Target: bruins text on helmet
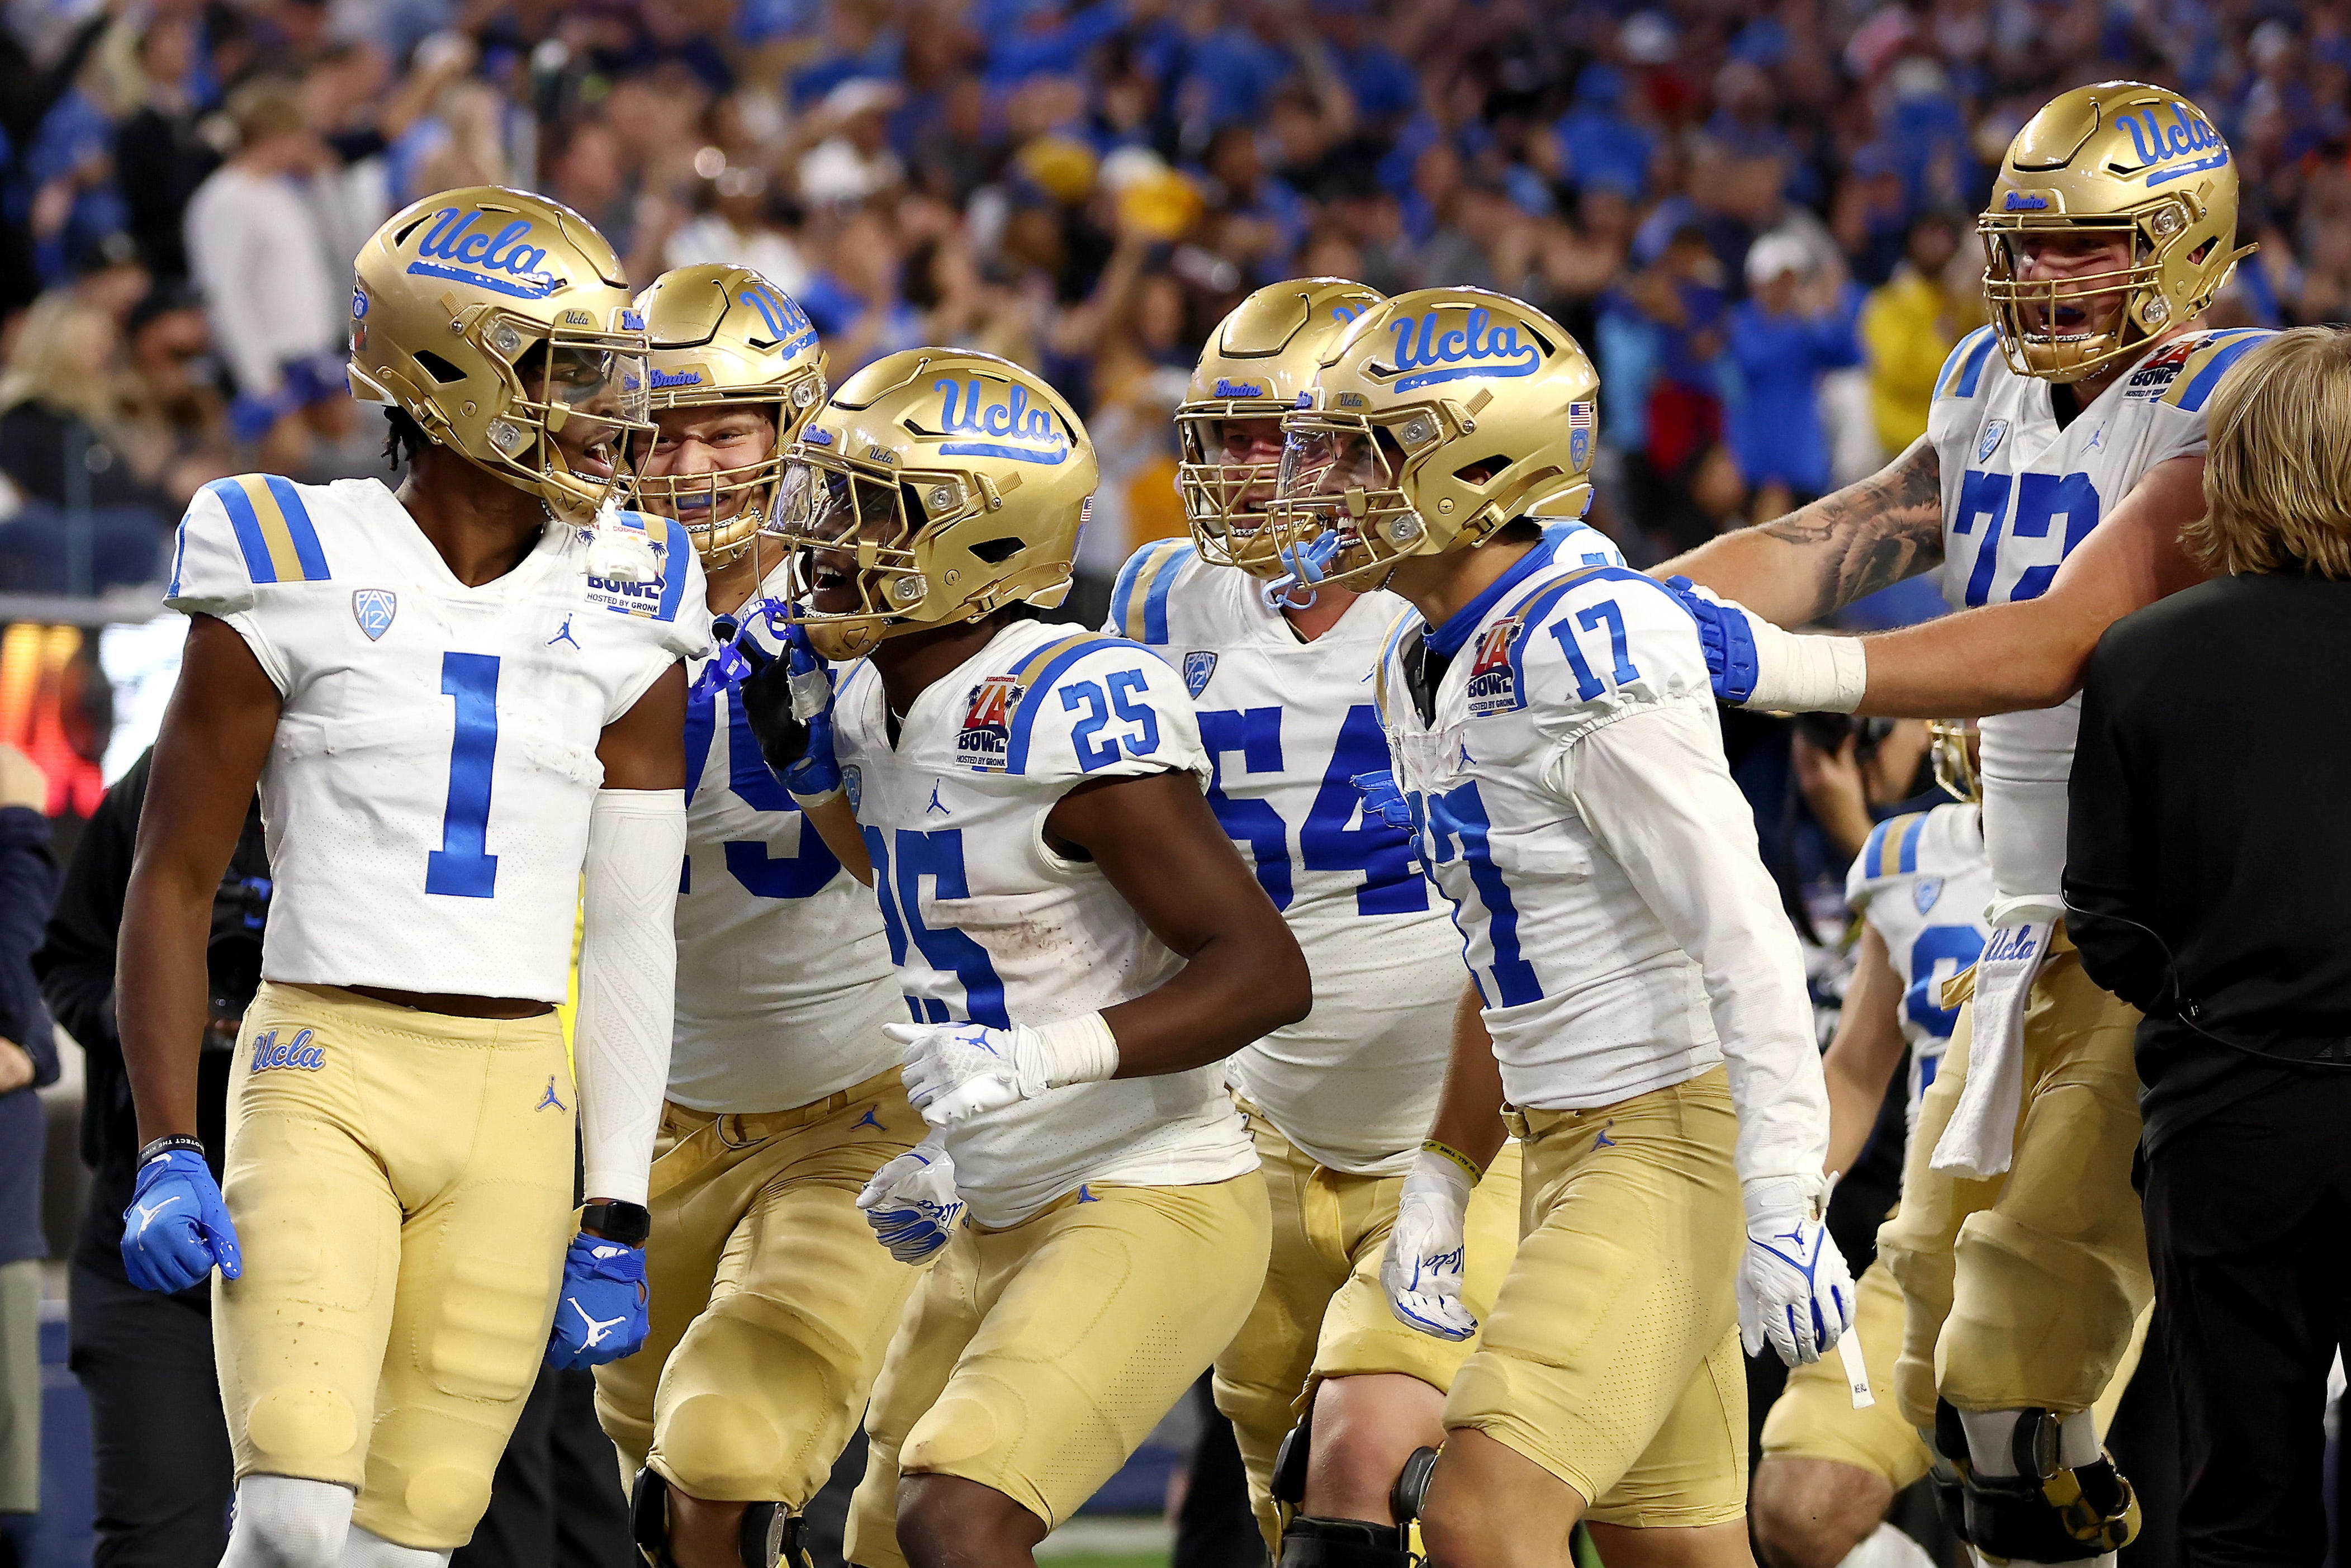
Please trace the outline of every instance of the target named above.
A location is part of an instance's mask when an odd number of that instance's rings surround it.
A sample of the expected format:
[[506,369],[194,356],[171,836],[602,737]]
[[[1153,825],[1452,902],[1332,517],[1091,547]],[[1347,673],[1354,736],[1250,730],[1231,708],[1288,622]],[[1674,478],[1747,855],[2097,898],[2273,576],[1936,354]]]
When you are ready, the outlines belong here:
[[1040,377],[1011,361],[970,350],[915,349],[890,354],[852,375],[808,422],[789,449],[777,527],[795,557],[791,596],[816,651],[831,659],[861,656],[887,637],[976,619],[1015,601],[1053,607],[1068,593],[1078,536],[1099,476],[1092,443],[1068,403]]
[[1311,382],[1318,361],[1358,316],[1384,300],[1376,291],[1350,280],[1317,277],[1289,280],[1261,287],[1241,301],[1210,334],[1176,416],[1180,455],[1176,481],[1192,534],[1204,560],[1270,578],[1283,570],[1262,523],[1276,489],[1281,439],[1280,421]]
[[1324,355],[1300,404],[1284,417],[1285,446],[1277,500],[1268,525],[1275,548],[1289,560],[1315,549],[1318,580],[1358,588],[1383,583],[1400,559],[1479,545],[1520,517],[1580,517],[1588,507],[1597,423],[1597,372],[1582,349],[1559,323],[1519,299],[1471,287],[1440,287],[1401,295],[1367,310]]
[[611,246],[582,216],[547,198],[502,187],[476,185],[423,198],[389,219],[361,248],[355,265],[349,378],[355,397],[403,409],[431,439],[506,482],[542,497],[555,517],[583,525],[621,488],[628,440],[646,434],[645,333]]
[[726,404],[754,406],[771,421],[775,438],[767,456],[754,463],[689,475],[636,477],[636,496],[647,509],[677,518],[686,528],[708,570],[725,566],[747,551],[771,519],[787,445],[824,399],[826,361],[816,332],[799,306],[780,288],[749,267],[720,263],[677,267],[662,275],[635,300],[650,339],[650,409],[655,416],[667,410]]
[[[2053,99],[2022,128],[2007,151],[1978,227],[1986,251],[1985,291],[2001,351],[2014,372],[2062,382],[2079,380],[2202,312],[2252,246],[2237,247],[2238,176],[2229,146],[2201,110],[2177,94],[2142,83],[2117,81],[2076,88]],[[2022,278],[2022,265],[2034,247],[2058,238],[2110,238],[2128,246],[2125,265],[2090,273]]]

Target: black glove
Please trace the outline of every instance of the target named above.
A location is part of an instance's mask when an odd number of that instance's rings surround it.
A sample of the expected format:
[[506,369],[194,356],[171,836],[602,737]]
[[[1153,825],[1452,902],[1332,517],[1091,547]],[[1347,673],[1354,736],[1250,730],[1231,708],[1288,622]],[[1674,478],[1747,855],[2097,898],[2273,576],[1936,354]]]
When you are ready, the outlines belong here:
[[[833,753],[830,667],[809,649],[798,626],[788,628],[785,658],[771,656],[752,638],[739,636],[734,645],[751,673],[737,687],[740,703],[769,771],[793,794],[812,798],[829,794],[842,785]],[[822,706],[805,720],[795,714],[794,688],[797,679],[805,698],[820,682]]]

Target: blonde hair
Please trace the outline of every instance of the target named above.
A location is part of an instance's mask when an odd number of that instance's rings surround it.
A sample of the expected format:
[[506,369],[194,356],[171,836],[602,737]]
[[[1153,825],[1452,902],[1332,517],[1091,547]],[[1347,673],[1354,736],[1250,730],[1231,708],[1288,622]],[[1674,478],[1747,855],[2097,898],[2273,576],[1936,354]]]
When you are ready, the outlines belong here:
[[2343,436],[2351,427],[2351,332],[2320,326],[2283,331],[2244,357],[2219,382],[2209,409],[2210,446],[2203,478],[2206,516],[2182,529],[2182,543],[2210,570],[2232,574],[2286,572],[2351,580],[2351,445]]
[[[112,363],[119,334],[107,312],[66,290],[54,288],[39,297],[26,312],[0,377],[0,412],[30,402],[100,425],[120,415],[123,405],[123,382]],[[86,357],[94,347],[103,351],[109,363],[92,368]]]

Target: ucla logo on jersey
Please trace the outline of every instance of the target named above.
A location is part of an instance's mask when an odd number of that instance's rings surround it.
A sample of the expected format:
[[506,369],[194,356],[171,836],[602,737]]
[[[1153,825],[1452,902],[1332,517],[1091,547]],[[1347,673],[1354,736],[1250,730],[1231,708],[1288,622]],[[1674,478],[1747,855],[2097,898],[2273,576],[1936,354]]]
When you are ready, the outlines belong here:
[[285,1069],[316,1071],[324,1067],[323,1047],[313,1043],[314,1030],[305,1027],[289,1040],[281,1043],[275,1030],[265,1031],[256,1037],[249,1067],[249,1072]]
[[517,217],[491,234],[475,228],[486,216],[478,209],[464,212],[452,206],[437,213],[418,248],[418,259],[407,264],[407,274],[444,278],[520,298],[540,299],[563,286],[563,279],[541,271],[547,252],[528,243],[534,232],[530,222]]
[[2001,444],[2010,427],[2010,422],[2003,418],[1996,418],[1988,422],[1981,432],[1977,451],[1977,461],[1980,463],[1989,459]]
[[2201,338],[2189,337],[2165,345],[2151,354],[2133,371],[2125,383],[2126,400],[2150,401],[2160,398],[2178,378],[2186,361],[2202,343]]
[[1026,387],[1013,383],[1005,402],[987,402],[983,381],[975,377],[963,383],[945,378],[933,384],[944,395],[943,429],[949,435],[985,436],[987,441],[948,441],[940,447],[943,454],[1004,457],[1017,461],[1052,465],[1067,461],[1071,442],[1050,407],[1029,404]]
[[1431,310],[1416,319],[1407,317],[1390,325],[1397,340],[1395,368],[1403,373],[1393,388],[1398,392],[1472,376],[1517,377],[1531,375],[1541,362],[1541,350],[1532,342],[1521,342],[1515,325],[1491,326],[1489,310],[1480,305],[1465,312]]
[[392,591],[378,589],[359,589],[352,593],[352,609],[357,624],[371,642],[378,641],[392,627],[396,612],[396,594]]
[[1514,616],[1499,621],[1481,633],[1465,690],[1468,706],[1473,717],[1515,710],[1520,705],[1516,685],[1516,672],[1510,657],[1512,646],[1523,629],[1520,620]]
[[1008,767],[1010,721],[1027,688],[1011,675],[992,675],[969,689],[966,711],[956,739],[956,758],[958,764],[980,771],[1002,771]]
[[1183,661],[1182,673],[1189,695],[1195,699],[1198,698],[1212,677],[1220,656],[1216,651],[1187,651]]
[[2155,109],[2121,116],[2119,123],[2131,136],[2135,151],[2147,171],[2144,183],[2149,188],[2229,163],[2230,155],[2224,141],[2200,114],[2175,99],[2170,105],[2170,124],[2165,124]]
[[1926,876],[1918,879],[1912,889],[1913,900],[1917,913],[1923,915],[1928,913],[1938,902],[1944,888],[1945,879],[1940,876]]

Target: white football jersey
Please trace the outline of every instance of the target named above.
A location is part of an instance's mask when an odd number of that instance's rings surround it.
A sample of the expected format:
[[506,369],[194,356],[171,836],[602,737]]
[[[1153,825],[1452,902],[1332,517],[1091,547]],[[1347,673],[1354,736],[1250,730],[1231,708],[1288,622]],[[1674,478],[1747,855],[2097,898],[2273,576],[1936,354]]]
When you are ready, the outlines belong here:
[[683,530],[661,518],[643,520],[662,568],[656,581],[624,585],[588,576],[584,531],[551,522],[517,569],[479,588],[462,585],[391,491],[374,478],[305,486],[275,476],[249,475],[214,482],[195,496],[181,525],[166,603],[185,612],[216,615],[239,632],[281,695],[283,706],[259,789],[276,894],[265,941],[264,976],[280,983],[355,986],[561,1002],[566,997],[591,802],[602,780],[599,739],[672,664],[705,652],[709,633],[701,568]]
[[[893,745],[882,681],[869,662],[856,664],[841,683],[836,702],[837,750],[848,792],[875,870],[877,902],[912,1019],[1040,1026],[1111,1007],[1153,991],[1184,967],[1092,863],[1064,860],[1045,845],[1043,821],[1057,802],[1079,782],[1176,770],[1209,777],[1191,706],[1168,665],[1134,643],[1060,625],[1017,621],[914,700]],[[960,1190],[980,1223],[1009,1226],[1087,1183],[1192,1185],[1228,1179],[1255,1166],[1255,1154],[1214,1065],[1166,1075],[1072,1085],[956,1124],[946,1136]]]
[[[2050,383],[2010,371],[1988,326],[1962,340],[1948,359],[1930,404],[1929,434],[1939,461],[1944,521],[1943,593],[1954,610],[2030,600],[2045,592],[2062,562],[2151,468],[2171,458],[2205,452],[2207,401],[2226,370],[2270,334],[2258,329],[2189,332],[2165,342],[2113,382],[2061,430],[2053,413]],[[1984,825],[1998,896],[2059,897],[2065,853],[2066,789],[2081,710],[2079,695],[2054,708],[1983,717],[1980,726]]]
[[1932,1082],[1955,1026],[1959,1009],[1940,1006],[1942,983],[1976,962],[1991,933],[1983,915],[1993,895],[1980,807],[1953,802],[1886,820],[1876,826],[1848,873],[1845,897],[1849,911],[1878,932],[1902,988],[1899,1020],[1910,1051],[1907,1108],[1908,1124],[1915,1130],[1921,1097]]
[[[724,652],[694,668],[686,714],[688,859],[675,910],[679,976],[668,1098],[705,1112],[748,1113],[804,1106],[884,1071],[901,1059],[881,1026],[904,1017],[875,899],[839,862],[763,761],[737,693],[748,665]],[[780,658],[778,641],[750,613],[737,634]]]
[[[1442,629],[1460,640],[1429,695],[1433,716],[1423,716],[1413,694],[1427,631],[1416,613],[1398,623],[1383,655],[1380,700],[1399,785],[1410,803],[1428,874],[1454,904],[1510,1102],[1541,1109],[1593,1109],[1687,1081],[1723,1061],[1726,1036],[1739,1046],[1729,1066],[1740,1112],[1741,1176],[1816,1173],[1825,1152],[1825,1102],[1798,944],[1758,855],[1752,818],[1724,761],[1707,668],[1692,620],[1660,582],[1623,568],[1556,561],[1548,542],[1521,560]],[[1637,785],[1587,783],[1602,777],[1655,751]]]
[[[1310,1017],[1251,1044],[1227,1062],[1227,1081],[1294,1144],[1322,1166],[1360,1174],[1396,1174],[1407,1168],[1433,1121],[1447,1060],[1452,1013],[1463,988],[1459,936],[1421,873],[1409,833],[1366,818],[1352,777],[1388,767],[1387,747],[1375,705],[1374,672],[1385,634],[1410,605],[1384,591],[1364,594],[1312,643],[1302,642],[1247,573],[1205,564],[1188,539],[1147,544],[1123,570],[1113,589],[1110,631],[1151,646],[1178,670],[1193,697],[1212,771],[1208,802],[1297,937],[1315,984]],[[1567,559],[1622,565],[1606,536],[1578,523],[1556,525]]]

